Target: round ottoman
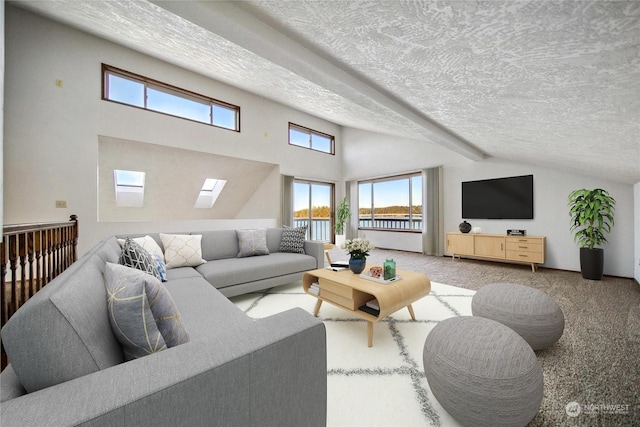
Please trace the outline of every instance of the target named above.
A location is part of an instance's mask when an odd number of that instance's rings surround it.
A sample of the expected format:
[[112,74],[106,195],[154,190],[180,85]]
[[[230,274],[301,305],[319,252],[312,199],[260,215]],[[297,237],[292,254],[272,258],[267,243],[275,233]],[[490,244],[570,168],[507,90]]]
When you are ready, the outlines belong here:
[[523,285],[504,283],[497,283],[484,286],[472,297],[472,315],[487,318],[497,321],[511,328],[526,340],[533,350],[540,350],[551,346],[559,340],[563,333],[565,320],[562,310],[552,298],[540,290]]
[[543,395],[543,377],[540,365],[531,347],[513,330],[495,321],[481,317],[463,316],[446,319],[438,323],[426,338],[423,353],[423,360],[426,377],[433,394],[445,410],[464,426],[524,426],[533,419],[539,410]]

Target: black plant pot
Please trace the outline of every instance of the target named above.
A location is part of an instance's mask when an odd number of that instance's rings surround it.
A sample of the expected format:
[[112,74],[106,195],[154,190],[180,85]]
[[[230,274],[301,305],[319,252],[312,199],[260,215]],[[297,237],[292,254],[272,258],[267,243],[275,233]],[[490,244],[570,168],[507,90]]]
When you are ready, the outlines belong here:
[[586,279],[595,280],[601,280],[603,276],[604,260],[604,250],[600,248],[591,249],[583,247],[584,248],[580,248],[580,262],[582,277]]

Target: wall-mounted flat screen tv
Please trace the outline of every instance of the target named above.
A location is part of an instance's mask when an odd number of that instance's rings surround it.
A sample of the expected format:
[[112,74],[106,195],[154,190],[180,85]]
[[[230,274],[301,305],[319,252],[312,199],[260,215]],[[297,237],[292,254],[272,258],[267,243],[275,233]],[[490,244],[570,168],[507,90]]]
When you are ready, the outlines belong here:
[[533,219],[533,175],[522,176],[462,182],[462,218],[467,219]]

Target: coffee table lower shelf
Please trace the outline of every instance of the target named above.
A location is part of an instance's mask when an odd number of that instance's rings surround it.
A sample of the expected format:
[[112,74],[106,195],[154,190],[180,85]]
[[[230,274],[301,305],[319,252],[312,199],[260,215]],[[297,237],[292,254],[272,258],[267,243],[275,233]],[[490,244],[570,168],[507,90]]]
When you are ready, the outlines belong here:
[[[318,316],[321,306],[324,301],[349,312],[367,321],[367,332],[368,346],[371,347],[373,343],[373,324],[387,317],[402,308],[407,307],[412,320],[415,320],[415,314],[411,304],[430,293],[430,282],[426,275],[407,271],[398,270],[398,274],[402,276],[402,280],[386,284],[382,284],[363,279],[347,270],[337,272],[325,269],[320,269],[307,272],[303,277],[303,290],[318,299],[314,311],[314,316]],[[375,298],[378,302],[380,309],[377,316],[358,309]],[[310,292],[309,287],[314,283],[319,283],[320,295]]]

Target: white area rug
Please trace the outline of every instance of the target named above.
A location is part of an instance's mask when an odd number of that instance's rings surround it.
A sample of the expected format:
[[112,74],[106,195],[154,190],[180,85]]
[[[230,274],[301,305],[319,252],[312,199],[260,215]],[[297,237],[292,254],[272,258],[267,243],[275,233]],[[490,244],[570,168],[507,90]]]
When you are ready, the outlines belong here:
[[[373,347],[367,347],[366,322],[337,307],[325,302],[320,309],[319,317],[327,327],[328,400],[327,425],[335,426],[460,426],[440,405],[431,393],[424,374],[423,359],[423,345],[430,330],[440,321],[453,316],[471,315],[471,298],[475,292],[464,289],[432,282],[430,294],[413,304],[416,321],[412,321],[407,309],[400,310],[388,318],[375,324],[374,328]],[[302,284],[298,283],[274,288],[264,293],[254,293],[230,298],[235,304],[253,318],[261,318],[295,307],[300,307],[312,314],[316,302],[315,298],[302,292]]]

